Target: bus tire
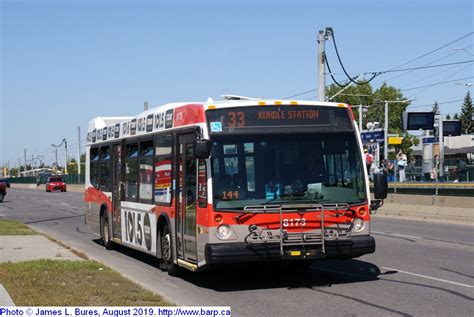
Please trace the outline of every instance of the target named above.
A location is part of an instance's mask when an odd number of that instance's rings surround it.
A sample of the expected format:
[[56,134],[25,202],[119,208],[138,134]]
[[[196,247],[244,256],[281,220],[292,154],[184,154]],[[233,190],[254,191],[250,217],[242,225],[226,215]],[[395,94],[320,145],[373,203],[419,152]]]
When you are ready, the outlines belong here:
[[160,233],[160,239],[161,257],[160,261],[159,268],[167,271],[170,276],[178,276],[180,272],[179,273],[179,268],[174,262],[172,250],[171,236],[170,231],[168,225],[164,225]]
[[110,231],[108,221],[108,217],[105,215],[104,214],[101,218],[101,237],[102,243],[107,250],[112,250],[114,247],[113,242],[110,237]]

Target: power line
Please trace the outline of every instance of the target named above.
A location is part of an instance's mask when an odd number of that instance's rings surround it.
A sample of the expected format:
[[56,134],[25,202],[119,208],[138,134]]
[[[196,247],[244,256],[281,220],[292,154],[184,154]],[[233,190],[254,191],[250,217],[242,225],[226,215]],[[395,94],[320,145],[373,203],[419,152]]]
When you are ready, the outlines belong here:
[[[463,99],[458,99],[460,100],[454,100],[442,102],[437,102],[437,105],[440,105],[454,103],[463,101]],[[432,107],[433,105],[434,104],[431,104],[427,105],[423,105],[411,106],[406,107],[408,108],[415,108],[428,107]]]
[[284,99],[288,99],[302,95],[312,92],[319,90],[317,89],[313,89],[297,94],[281,98]]
[[407,62],[390,69],[390,71],[391,71],[404,66],[422,58],[436,52],[461,40],[473,34],[474,32],[471,32],[446,44],[433,50],[426,53]]
[[429,87],[431,87],[443,84],[454,82],[461,80],[464,80],[474,78],[474,76],[468,76],[470,77],[466,77],[453,80],[440,82],[430,84],[421,86],[408,88],[404,89],[400,89],[403,91],[406,91],[419,89]]
[[461,64],[472,63],[474,62],[474,60],[468,60],[464,61],[456,62],[441,64],[425,66],[422,66],[410,68],[394,70],[390,70],[374,72],[367,72],[363,74],[376,74],[374,73],[380,74],[396,72],[400,72],[404,71],[413,70],[427,69],[431,68],[442,67],[453,65],[457,65]]
[[[447,58],[456,54],[458,54],[462,51],[456,51],[449,54],[432,61],[421,66],[426,66],[431,65],[439,61]],[[387,82],[395,79],[406,75],[414,71],[415,70],[411,70],[404,73],[400,74],[397,75],[388,79],[386,79],[383,81]],[[470,45],[465,47],[462,49],[466,49],[471,47],[474,45]]]
[[[349,81],[357,85],[364,85],[369,83],[377,76],[381,74],[379,73],[372,73],[372,77],[364,82],[358,82],[353,79],[348,73],[345,68],[340,57],[340,55],[338,51],[337,45],[334,33],[334,32],[331,28],[332,37],[333,41],[332,41],[334,46],[339,63],[341,67]],[[324,57],[329,70],[329,65],[327,61],[326,55],[325,53]],[[335,81],[338,86],[343,87],[341,86]],[[333,76],[331,75],[332,79],[334,80]]]

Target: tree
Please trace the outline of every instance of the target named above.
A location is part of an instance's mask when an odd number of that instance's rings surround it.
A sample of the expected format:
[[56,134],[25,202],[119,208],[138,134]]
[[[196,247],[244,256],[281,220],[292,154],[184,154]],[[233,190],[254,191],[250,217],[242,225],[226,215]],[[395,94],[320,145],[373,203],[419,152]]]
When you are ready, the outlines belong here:
[[435,114],[439,112],[439,106],[436,100],[435,103],[434,103],[432,108],[432,112],[436,113]]
[[68,169],[67,167],[68,173],[69,174],[77,174],[78,170],[77,161],[76,162],[75,158],[71,158],[68,164]]
[[451,118],[450,114],[447,114],[446,117],[447,120],[450,120]]
[[462,128],[462,132],[466,133],[464,134],[469,134],[474,132],[474,126],[472,118],[474,114],[472,104],[472,100],[469,91],[468,91],[464,99],[463,105],[462,105],[461,109],[461,113],[459,118],[461,122]]
[[455,113],[453,119],[458,120],[459,120],[459,114],[457,113]]
[[[370,106],[374,103],[373,99],[373,95],[372,88],[370,84],[358,85],[354,85],[346,88],[342,88],[335,84],[329,85],[326,90],[326,95],[329,97],[336,96],[330,101],[337,102],[346,103],[352,106],[357,122],[359,119],[359,110],[358,105]],[[343,89],[345,90],[338,94],[339,93]]]

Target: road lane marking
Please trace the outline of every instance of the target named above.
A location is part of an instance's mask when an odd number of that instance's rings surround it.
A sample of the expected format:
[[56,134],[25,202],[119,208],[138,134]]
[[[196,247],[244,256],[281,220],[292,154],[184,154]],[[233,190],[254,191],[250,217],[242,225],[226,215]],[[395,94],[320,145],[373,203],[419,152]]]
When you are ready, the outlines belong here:
[[70,204],[61,202],[60,204],[63,205],[70,206]]
[[383,269],[391,271],[395,271],[409,275],[420,277],[433,280],[451,284],[461,286],[470,288],[474,288],[474,286],[456,282],[451,281],[433,277],[415,273],[404,271],[398,269],[386,267],[380,267]]
[[422,237],[410,235],[399,234],[393,233],[390,235],[402,237],[413,238],[418,239],[422,239]]
[[410,235],[401,234],[393,233],[380,232],[376,231],[372,231],[372,233],[383,235],[391,236],[402,237],[418,239],[423,239],[423,237]]

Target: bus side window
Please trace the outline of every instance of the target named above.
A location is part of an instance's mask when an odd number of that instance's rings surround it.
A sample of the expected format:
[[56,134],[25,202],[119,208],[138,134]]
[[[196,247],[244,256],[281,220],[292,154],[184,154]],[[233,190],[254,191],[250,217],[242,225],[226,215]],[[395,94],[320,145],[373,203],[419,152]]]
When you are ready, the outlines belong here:
[[172,150],[172,137],[171,133],[167,133],[158,135],[155,140],[155,144],[154,177],[154,199],[155,203],[171,204],[172,186],[172,156],[171,158]]
[[139,170],[139,197],[140,201],[151,203],[152,198],[153,174],[153,140],[148,140],[140,142],[140,147]]
[[90,151],[90,182],[94,187],[98,187],[99,169],[99,149],[97,148],[91,148]]
[[100,161],[99,178],[98,183],[99,181],[99,188],[103,191],[107,191],[105,192],[111,191],[111,170],[110,163],[111,165],[110,158],[110,147],[108,146],[102,146],[100,149]]
[[126,144],[126,158],[125,181],[125,199],[129,201],[137,201],[138,197],[138,185],[137,181],[138,175],[138,143]]

